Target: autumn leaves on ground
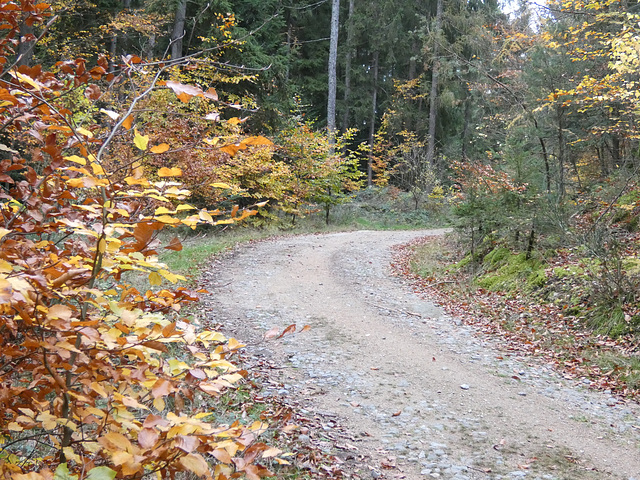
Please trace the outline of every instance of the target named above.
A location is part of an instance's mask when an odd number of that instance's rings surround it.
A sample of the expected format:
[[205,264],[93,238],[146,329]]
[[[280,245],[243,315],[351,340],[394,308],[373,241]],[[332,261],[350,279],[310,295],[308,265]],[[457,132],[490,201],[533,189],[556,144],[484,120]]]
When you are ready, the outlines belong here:
[[[258,47],[229,11],[213,11],[207,35],[192,31],[161,39],[153,24],[160,17],[125,8],[105,27],[101,41],[87,44],[87,59],[74,50],[64,28],[84,39],[68,22],[70,18],[103,18],[95,5],[0,1],[0,474],[3,478],[50,479],[174,478],[186,474],[215,479],[339,475],[340,470],[322,469],[326,458],[313,448],[289,449],[292,432],[307,428],[287,405],[265,403],[257,391],[259,368],[244,368],[237,358],[244,345],[221,334],[214,321],[201,322],[196,301],[208,292],[195,288],[193,262],[173,272],[166,264],[182,251],[184,238],[218,237],[243,227],[293,229],[306,221],[341,222],[340,228],[422,226],[427,222],[457,225],[462,253],[451,260],[450,275],[462,276],[489,296],[478,305],[493,309],[500,298],[500,328],[519,349],[548,355],[568,375],[588,375],[594,386],[632,397],[637,394],[638,265],[637,254],[637,139],[634,127],[637,97],[624,85],[637,70],[635,15],[624,16],[621,30],[602,28],[620,23],[612,1],[584,8],[601,12],[591,25],[609,33],[597,39],[593,62],[613,70],[606,79],[585,78],[574,90],[538,83],[528,92],[523,58],[534,59],[545,49],[553,59],[583,52],[564,36],[515,34],[519,24],[497,23],[477,36],[504,46],[487,53],[503,72],[497,80],[484,64],[462,70],[467,47],[450,43],[453,75],[436,103],[438,67],[446,58],[424,61],[426,75],[394,83],[383,116],[376,103],[378,62],[386,59],[376,49],[372,112],[368,135],[350,128],[347,120],[369,108],[347,108],[343,133],[325,130],[307,118],[311,81],[292,88],[286,104],[269,104],[269,96],[290,73],[288,69],[267,81],[269,52],[249,51],[265,64],[253,69],[240,68],[245,46]],[[442,45],[457,17],[439,2],[437,34],[413,38],[425,55],[449,50],[427,47],[436,40]],[[299,51],[292,18],[274,44],[294,56]],[[432,287],[449,285],[442,268],[413,269]],[[569,109],[590,119],[580,129],[567,119]],[[428,83],[433,89],[429,122],[422,119]],[[469,149],[472,119],[477,118],[477,150]],[[587,43],[593,37],[583,23],[572,31]],[[476,309],[456,292],[454,305],[468,304],[463,313]],[[615,104],[616,116],[593,117]],[[446,106],[458,116],[436,115],[436,109]],[[588,85],[599,90],[598,98],[584,97]],[[417,126],[431,124],[428,140]],[[548,312],[545,324],[536,320],[539,311]],[[530,148],[531,165],[519,154]],[[517,99],[505,104],[505,88]],[[571,343],[555,350],[560,336]],[[393,81],[391,68],[379,81]],[[209,12],[209,3],[192,21]],[[487,139],[497,124],[501,133]]]

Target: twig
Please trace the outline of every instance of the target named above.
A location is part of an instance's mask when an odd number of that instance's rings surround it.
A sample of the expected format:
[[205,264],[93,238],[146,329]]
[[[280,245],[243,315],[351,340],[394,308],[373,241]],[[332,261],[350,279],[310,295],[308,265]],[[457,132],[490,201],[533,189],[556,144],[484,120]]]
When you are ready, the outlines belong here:
[[396,309],[388,307],[385,307],[381,305],[375,304],[371,304],[374,306],[381,309],[395,312],[407,315],[414,316],[422,319],[422,315],[421,315],[417,313],[407,311],[400,309]]
[[427,285],[423,286],[426,288],[431,288],[439,285],[451,283],[457,283],[456,281],[452,280],[446,280],[437,282]]

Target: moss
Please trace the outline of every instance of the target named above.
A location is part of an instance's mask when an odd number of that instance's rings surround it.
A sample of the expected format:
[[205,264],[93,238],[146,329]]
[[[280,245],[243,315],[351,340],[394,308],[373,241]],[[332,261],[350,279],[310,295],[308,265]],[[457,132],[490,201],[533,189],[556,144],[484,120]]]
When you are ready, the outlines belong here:
[[485,256],[483,262],[492,266],[498,265],[499,264],[512,255],[509,249],[503,247],[499,247],[494,249]]
[[493,291],[504,291],[511,292],[517,290],[531,291],[541,287],[546,283],[546,277],[543,264],[535,259],[527,258],[525,253],[517,254],[513,254],[504,248],[501,247],[496,249],[486,256],[483,265],[488,271],[476,279],[476,284],[481,287]]
[[465,268],[472,262],[472,258],[471,254],[468,254],[462,259],[458,262],[454,264],[451,268],[454,271],[461,270]]
[[557,267],[553,269],[553,275],[560,279],[569,277],[574,276],[580,276],[585,274],[585,270],[581,267],[576,265],[566,265],[568,266]]
[[633,257],[627,257],[623,259],[623,269],[627,275],[640,275],[640,259]]

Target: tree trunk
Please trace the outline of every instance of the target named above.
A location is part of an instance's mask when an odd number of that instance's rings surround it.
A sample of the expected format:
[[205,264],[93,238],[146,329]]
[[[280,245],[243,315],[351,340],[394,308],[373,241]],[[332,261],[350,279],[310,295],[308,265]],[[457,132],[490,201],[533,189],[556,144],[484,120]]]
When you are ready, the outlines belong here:
[[435,30],[434,34],[435,38],[433,48],[432,78],[431,85],[430,99],[428,143],[427,148],[427,162],[431,165],[435,165],[435,140],[437,116],[437,98],[439,75],[440,62],[439,55],[439,39],[443,13],[443,0],[437,0],[437,6],[435,22]]
[[111,73],[115,72],[116,66],[115,66],[117,62],[115,61],[116,57],[117,49],[117,42],[118,38],[116,33],[114,33],[111,38],[110,46],[109,63],[109,73]]
[[558,105],[556,113],[557,115],[557,129],[558,148],[557,152],[558,170],[558,186],[559,202],[564,197],[565,193],[564,166],[565,149],[564,136],[564,108]]
[[183,40],[185,32],[186,8],[187,4],[186,0],[178,0],[178,3],[176,11],[173,30],[171,38],[171,56],[173,60],[183,57]]
[[546,188],[547,193],[551,193],[551,177],[549,161],[548,155],[545,142],[542,137],[538,137],[539,142],[541,146],[545,170],[545,174]]
[[351,93],[351,63],[353,52],[353,16],[355,0],[349,0],[349,8],[347,24],[347,34],[346,45],[345,66],[344,93],[343,99],[344,101],[344,109],[342,121],[342,130],[345,131],[349,128],[349,116],[350,110],[349,105],[349,101]]
[[328,69],[328,94],[327,117],[327,125],[329,136],[329,141],[332,147],[335,143],[336,115],[337,70],[337,55],[339,27],[339,18],[340,0],[332,0],[331,28],[330,39],[330,45]]
[[468,160],[467,146],[469,142],[469,132],[471,120],[471,98],[468,89],[465,88],[464,111],[464,120],[462,132],[461,137],[461,155],[463,160]]
[[20,41],[17,52],[18,54],[17,65],[30,65],[33,54],[33,48],[35,45],[34,31],[33,26],[29,26],[24,23],[22,23],[20,27]]
[[377,105],[378,76],[379,64],[379,52],[376,50],[373,57],[373,63],[372,67],[373,73],[373,82],[372,105],[370,121],[369,140],[370,153],[367,166],[367,184],[369,188],[373,185],[373,178],[372,161],[374,145],[375,129],[375,125]]

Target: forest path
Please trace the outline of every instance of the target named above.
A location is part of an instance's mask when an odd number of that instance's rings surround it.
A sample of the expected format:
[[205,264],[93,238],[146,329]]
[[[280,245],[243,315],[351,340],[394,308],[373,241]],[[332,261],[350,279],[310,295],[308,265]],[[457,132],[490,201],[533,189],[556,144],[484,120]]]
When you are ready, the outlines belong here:
[[[249,344],[247,356],[274,359],[286,366],[277,373],[285,385],[265,394],[290,396],[304,405],[303,413],[318,418],[324,429],[299,436],[302,442],[315,442],[339,455],[361,478],[452,479],[605,479],[640,480],[640,410],[636,404],[622,403],[608,395],[584,390],[575,382],[567,382],[538,359],[515,358],[497,348],[493,340],[443,313],[437,305],[412,293],[407,283],[391,275],[392,247],[420,236],[442,234],[443,230],[390,232],[366,231],[281,238],[242,246],[229,253],[205,275],[212,295],[207,302],[216,322],[223,323],[228,333]],[[276,341],[260,342],[262,335],[274,326],[282,329],[292,323],[311,326],[312,330]]]

